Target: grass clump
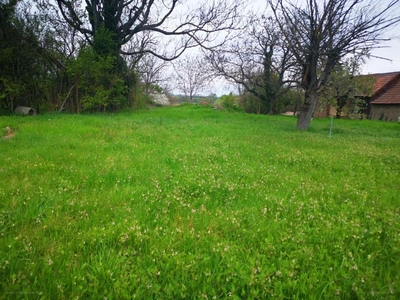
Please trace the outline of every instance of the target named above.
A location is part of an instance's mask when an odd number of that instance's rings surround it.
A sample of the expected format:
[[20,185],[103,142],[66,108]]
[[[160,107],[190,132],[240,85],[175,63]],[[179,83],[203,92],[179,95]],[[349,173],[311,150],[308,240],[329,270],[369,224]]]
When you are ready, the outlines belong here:
[[251,115],[222,112],[199,106],[187,106],[107,115],[44,115],[33,118],[0,117],[0,128],[15,127],[15,136],[0,141],[0,279],[0,298],[77,299],[81,298],[136,299],[223,299],[231,297],[237,299],[283,298],[304,299],[396,299],[400,297],[400,228],[399,189],[400,183],[399,124],[371,121],[335,120],[333,138],[328,138],[330,120],[314,120],[310,132],[295,131],[295,118]]

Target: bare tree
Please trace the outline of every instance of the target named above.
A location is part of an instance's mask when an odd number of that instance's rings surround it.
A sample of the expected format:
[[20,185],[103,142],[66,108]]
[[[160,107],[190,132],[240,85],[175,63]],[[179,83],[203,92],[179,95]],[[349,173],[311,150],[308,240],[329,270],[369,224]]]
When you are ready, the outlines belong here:
[[176,73],[175,84],[176,88],[182,92],[185,96],[187,98],[192,101],[194,96],[203,91],[210,82],[212,78],[211,74],[209,70],[207,70],[207,64],[203,59],[198,56],[187,56],[180,59],[173,64],[174,69]]
[[400,17],[397,12],[399,8],[399,0],[390,0],[386,5],[380,0],[324,0],[307,0],[304,8],[283,0],[268,0],[275,15],[275,19],[283,34],[285,41],[301,68],[301,75],[300,83],[305,92],[304,104],[298,117],[297,128],[301,130],[308,129],[322,88],[328,80],[332,72],[342,57],[350,53],[373,48],[384,42],[382,35],[384,31],[400,21]]
[[[217,75],[221,76],[243,87],[245,91],[255,96],[259,101],[264,103],[267,110],[265,113],[276,114],[276,102],[283,90],[283,88],[289,77],[288,71],[293,67],[292,61],[292,56],[286,44],[282,42],[282,35],[279,28],[270,16],[253,14],[248,17],[247,24],[234,41],[212,51],[208,51],[206,55],[207,59],[211,64]],[[261,113],[259,104],[258,112]]]
[[[200,45],[207,48],[222,42],[215,40],[214,33],[224,31],[233,27],[239,14],[239,9],[242,4],[238,1],[228,0],[200,1],[194,6],[185,8],[184,3],[193,4],[193,2],[176,0],[161,1],[147,0],[85,0],[85,9],[81,5],[82,0],[57,0],[58,7],[63,17],[69,25],[83,34],[89,43],[93,44],[97,33],[106,30],[110,35],[112,43],[107,51],[112,52],[118,52],[131,55],[141,55],[145,52],[165,60],[172,60],[180,56],[185,49]],[[122,47],[130,41],[134,40],[143,32],[151,32],[155,34],[157,40],[162,40],[162,37],[179,37],[174,42],[174,47],[170,47],[170,53],[165,56],[165,51],[161,53],[154,48],[140,47],[134,49]],[[143,46],[143,41],[140,36],[137,44]]]
[[151,55],[145,55],[137,64],[136,70],[137,70],[142,81],[144,85],[144,92],[149,94],[153,85],[159,85],[168,79],[163,75],[163,71],[168,67],[168,62],[165,61]]

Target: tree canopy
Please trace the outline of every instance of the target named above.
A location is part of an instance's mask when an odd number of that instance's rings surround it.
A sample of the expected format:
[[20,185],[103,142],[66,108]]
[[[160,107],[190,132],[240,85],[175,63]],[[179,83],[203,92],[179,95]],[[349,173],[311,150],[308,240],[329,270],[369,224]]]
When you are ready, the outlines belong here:
[[[150,53],[164,60],[171,60],[181,55],[185,49],[196,46],[211,47],[214,40],[214,33],[230,29],[234,26],[242,3],[238,1],[223,0],[198,2],[196,6],[190,9],[182,5],[190,1],[168,0],[170,1],[138,0],[86,0],[84,9],[79,0],[57,0],[58,7],[63,17],[71,27],[83,34],[88,42],[92,44],[96,42],[96,33],[102,29],[110,32],[112,44],[109,51],[120,51],[125,54],[134,55],[139,55],[143,53]],[[161,36],[178,37],[174,40],[175,46],[171,48],[168,54],[162,49],[156,49],[155,45],[160,44]],[[122,47],[131,41],[135,41],[136,48]]]

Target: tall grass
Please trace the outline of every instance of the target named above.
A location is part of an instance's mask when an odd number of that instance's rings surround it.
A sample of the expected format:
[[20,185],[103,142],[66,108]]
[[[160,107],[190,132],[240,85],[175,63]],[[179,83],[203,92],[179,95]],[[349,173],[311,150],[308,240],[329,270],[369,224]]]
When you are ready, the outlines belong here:
[[400,299],[400,124],[366,121],[334,120],[333,137],[328,139],[330,120],[314,119],[309,133],[295,131],[295,118],[250,115],[223,112],[195,106],[186,106],[107,115],[44,115],[33,118],[0,117],[0,129],[9,126],[15,129],[15,136],[0,142],[0,299],[19,299],[182,299],[263,299]]

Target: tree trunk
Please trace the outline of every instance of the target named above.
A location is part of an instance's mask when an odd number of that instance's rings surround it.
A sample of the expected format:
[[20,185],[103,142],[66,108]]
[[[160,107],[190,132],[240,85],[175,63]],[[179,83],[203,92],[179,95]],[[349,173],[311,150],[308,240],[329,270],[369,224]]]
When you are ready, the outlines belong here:
[[[76,88],[75,89],[76,104],[77,106],[76,113],[80,114],[80,108],[79,91],[79,80],[77,76],[75,75]],[[72,111],[73,109],[73,101],[71,101],[72,107]]]
[[10,108],[12,113],[14,113],[14,99],[12,95],[10,98],[10,106],[11,104]]
[[264,63],[263,61],[264,72],[263,77],[264,75],[263,81],[265,93],[266,113],[270,114],[270,115],[274,114],[272,100],[273,96],[271,80],[272,59],[273,53],[273,47],[271,46],[270,45],[269,50],[265,49],[264,54]]
[[350,96],[350,91],[348,91],[343,95],[338,97],[337,102],[336,118],[339,119],[341,118],[341,114],[343,110],[344,106],[345,107]]
[[274,115],[278,114],[277,103],[275,95],[271,96],[270,108],[270,112],[269,113],[270,115]]
[[308,129],[316,107],[318,100],[318,96],[316,91],[307,91],[305,94],[305,100],[298,117],[296,128],[300,130],[306,130]]

